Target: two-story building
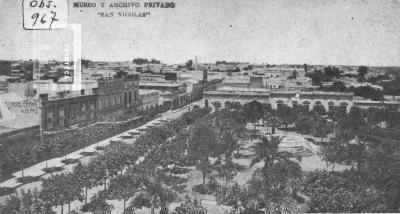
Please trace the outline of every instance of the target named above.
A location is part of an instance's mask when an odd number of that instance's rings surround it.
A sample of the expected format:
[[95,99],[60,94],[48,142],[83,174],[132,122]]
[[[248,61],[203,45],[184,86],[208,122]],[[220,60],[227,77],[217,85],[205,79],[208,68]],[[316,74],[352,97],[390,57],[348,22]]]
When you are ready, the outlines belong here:
[[122,78],[116,78],[98,79],[98,87],[90,90],[83,89],[80,91],[63,91],[59,92],[54,95],[44,94],[39,95],[42,107],[41,112],[41,121],[42,129],[46,131],[62,130],[63,129],[75,126],[83,126],[107,118],[112,118],[131,113],[137,109],[141,103],[139,95],[139,75],[135,75]]

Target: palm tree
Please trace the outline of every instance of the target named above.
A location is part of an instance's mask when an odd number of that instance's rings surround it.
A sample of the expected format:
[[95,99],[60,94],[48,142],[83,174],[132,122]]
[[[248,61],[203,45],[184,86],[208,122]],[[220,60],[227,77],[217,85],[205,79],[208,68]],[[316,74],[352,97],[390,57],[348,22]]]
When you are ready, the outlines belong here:
[[289,159],[293,157],[293,154],[289,152],[285,151],[279,151],[279,145],[281,142],[282,138],[277,136],[271,136],[271,139],[266,138],[268,137],[263,137],[261,142],[257,143],[255,147],[255,155],[256,157],[251,161],[250,165],[251,167],[255,165],[255,164],[259,162],[264,161],[263,171],[270,169],[276,164],[280,162],[294,163],[292,162],[295,162]]
[[232,158],[227,158],[224,164],[220,164],[216,167],[220,177],[225,179],[225,187],[228,187],[228,181],[231,181],[234,177],[236,175],[237,171],[236,167],[232,160]]
[[236,149],[238,155],[240,146],[238,144],[237,133],[232,130],[226,130],[222,135],[222,141],[225,148],[225,158],[227,159],[232,156],[233,151]]
[[266,137],[263,137],[261,142],[258,143],[255,148],[255,158],[251,162],[250,166],[254,166],[258,162],[264,161],[264,165],[260,172],[263,179],[259,182],[263,182],[256,187],[260,189],[262,185],[265,189],[264,200],[266,204],[265,209],[267,213],[271,212],[270,208],[278,204],[281,209],[283,205],[287,204],[284,199],[287,198],[287,193],[283,189],[288,189],[288,182],[293,178],[301,176],[301,169],[298,163],[290,159],[294,156],[290,152],[284,151],[279,151],[279,145],[281,142],[282,138],[275,136],[271,136],[271,140]]

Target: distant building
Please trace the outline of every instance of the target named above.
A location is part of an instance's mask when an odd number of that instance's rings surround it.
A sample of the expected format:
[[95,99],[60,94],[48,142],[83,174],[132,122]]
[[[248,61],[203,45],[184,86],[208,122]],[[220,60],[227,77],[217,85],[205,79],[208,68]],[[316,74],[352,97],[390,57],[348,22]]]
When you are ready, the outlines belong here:
[[250,87],[250,77],[246,76],[234,76],[230,77],[226,77],[223,81],[224,86],[237,87],[241,88],[245,88]]
[[5,81],[1,80],[0,81],[0,93],[7,93],[8,91],[8,81],[4,80]]
[[142,82],[146,82],[159,81],[163,81],[165,80],[165,76],[162,74],[152,74],[144,73],[140,73],[140,78]]
[[263,77],[261,76],[250,76],[250,86],[256,88],[265,88],[265,82]]
[[150,110],[158,107],[159,105],[159,96],[160,98],[158,91],[154,90],[141,90],[143,89],[139,90],[139,94],[141,102],[141,104],[139,108],[137,109],[144,111]]

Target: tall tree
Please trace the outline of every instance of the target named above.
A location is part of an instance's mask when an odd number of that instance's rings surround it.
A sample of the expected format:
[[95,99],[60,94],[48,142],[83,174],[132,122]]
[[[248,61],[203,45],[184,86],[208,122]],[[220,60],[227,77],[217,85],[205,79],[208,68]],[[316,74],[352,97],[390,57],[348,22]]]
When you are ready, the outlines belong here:
[[335,91],[336,92],[343,92],[347,90],[347,89],[344,83],[342,82],[344,81],[334,81],[332,85],[331,90]]
[[193,65],[193,59],[192,61],[191,59],[187,61],[185,65],[188,70],[194,70]]
[[70,186],[68,185],[67,178],[65,174],[59,174],[61,175],[55,174],[57,175],[52,175],[51,177],[42,180],[42,190],[40,196],[42,200],[51,204],[54,206],[60,206],[61,208],[61,214],[65,213],[64,212],[64,204],[68,202],[69,200],[68,196],[70,193]]
[[117,175],[118,173],[122,174],[125,167],[130,165],[134,165],[138,158],[138,151],[134,146],[124,143],[115,143],[115,144],[108,145],[104,151],[98,158],[101,159],[106,166],[106,168],[109,174],[113,176]]
[[65,201],[68,205],[68,213],[72,212],[71,211],[71,203],[76,200],[81,200],[83,199],[82,188],[83,187],[79,181],[79,178],[75,177],[75,174],[71,173],[66,173],[64,184],[68,189],[65,194]]
[[114,199],[123,200],[123,214],[125,214],[126,208],[126,203],[129,199],[135,195],[138,190],[137,186],[137,182],[138,182],[135,177],[127,173],[126,174],[120,175],[110,181],[109,190],[109,197],[110,199]]
[[151,214],[155,214],[155,208],[161,207],[160,213],[163,214],[168,213],[168,205],[175,199],[175,194],[172,189],[167,186],[164,182],[165,178],[165,174],[162,170],[143,168],[137,168],[133,173],[137,180],[136,184],[140,192],[131,202],[129,206],[139,208],[146,207],[150,206],[151,210]]
[[329,134],[331,130],[330,126],[326,120],[321,118],[319,118],[319,119],[315,121],[314,126],[314,136],[322,138],[321,139],[321,143],[322,143],[324,138]]
[[98,185],[104,185],[104,190],[106,190],[107,186],[107,179],[109,176],[108,170],[106,165],[102,159],[98,158],[92,158],[86,167],[86,171],[88,176],[88,180],[90,181],[92,187],[94,187]]
[[356,107],[352,107],[347,117],[343,120],[339,122],[338,126],[337,135],[345,138],[348,142],[346,146],[348,160],[351,160],[357,162],[357,167],[360,171],[363,166],[365,158],[366,151],[367,145],[366,147],[367,140],[366,138],[369,131],[369,127],[366,123],[363,116],[361,108]]
[[321,152],[322,160],[326,161],[327,168],[332,165],[332,171],[334,171],[336,162],[337,163],[341,163],[346,160],[346,152],[345,150],[347,142],[348,144],[348,140],[349,139],[338,136],[334,137],[336,138],[331,138],[329,142],[321,147]]
[[242,113],[246,121],[253,122],[253,123],[260,119],[264,116],[264,110],[263,106],[260,102],[256,101],[254,101],[244,104]]
[[217,170],[219,174],[219,176],[225,179],[225,185],[227,188],[229,180],[230,181],[233,180],[237,172],[237,168],[235,164],[233,163],[232,158],[227,158],[224,163],[222,163],[217,166]]
[[203,173],[203,184],[205,184],[205,180],[209,170],[208,170],[210,166],[209,161],[209,156],[214,155],[217,150],[216,146],[216,140],[217,140],[215,132],[209,124],[209,121],[201,121],[194,125],[191,129],[189,140],[189,155],[199,162],[198,165]]
[[274,165],[280,162],[293,163],[294,163],[290,158],[294,157],[293,156],[290,152],[284,151],[279,151],[279,145],[281,142],[282,138],[277,136],[271,136],[270,139],[266,137],[263,137],[261,142],[257,143],[255,149],[255,158],[252,159],[250,166],[254,166],[257,163],[263,161],[264,163],[264,167],[263,165],[262,172],[263,172],[265,177],[267,177],[267,171],[273,168]]
[[387,139],[378,143],[372,144],[367,151],[366,160],[366,180],[370,182],[372,185],[385,193],[384,195],[387,201],[387,205],[389,209],[388,212],[398,212],[400,205],[400,183],[399,179],[400,173],[400,148],[398,145],[398,141],[394,140],[387,140]]
[[304,63],[303,65],[305,73],[307,74],[308,72],[308,68],[307,64]]
[[84,197],[85,205],[87,204],[88,189],[92,188],[94,185],[93,175],[92,177],[91,173],[90,175],[88,169],[79,162],[74,168],[73,171],[73,175],[75,178],[75,182],[85,189]]
[[295,120],[295,117],[293,109],[290,107],[285,105],[278,108],[277,113],[278,118],[280,118],[285,126],[285,134],[288,128],[288,125],[292,124]]
[[368,71],[368,67],[364,66],[359,66],[358,71],[359,81],[362,82],[363,82],[365,78],[365,74],[366,75]]

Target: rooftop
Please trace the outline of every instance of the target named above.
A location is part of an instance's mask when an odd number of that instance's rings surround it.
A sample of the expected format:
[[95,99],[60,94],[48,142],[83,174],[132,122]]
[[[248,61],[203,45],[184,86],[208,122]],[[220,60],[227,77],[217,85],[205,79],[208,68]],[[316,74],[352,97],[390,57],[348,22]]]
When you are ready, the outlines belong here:
[[293,93],[305,94],[309,95],[313,94],[320,95],[339,95],[352,96],[355,94],[353,93],[346,93],[334,92],[316,91],[308,91],[290,90],[282,90],[278,91],[271,91],[271,94],[295,94]]
[[175,82],[163,81],[146,82],[140,81],[139,84],[141,86],[153,86],[157,87],[155,86],[164,87],[178,87],[182,85],[180,84]]
[[54,95],[55,94],[50,95],[50,97],[47,93],[48,99],[49,101],[53,100],[69,98],[72,98],[85,96],[89,96],[96,95],[93,92],[93,90],[84,90],[84,94],[83,95],[81,91],[63,91],[59,92]]

